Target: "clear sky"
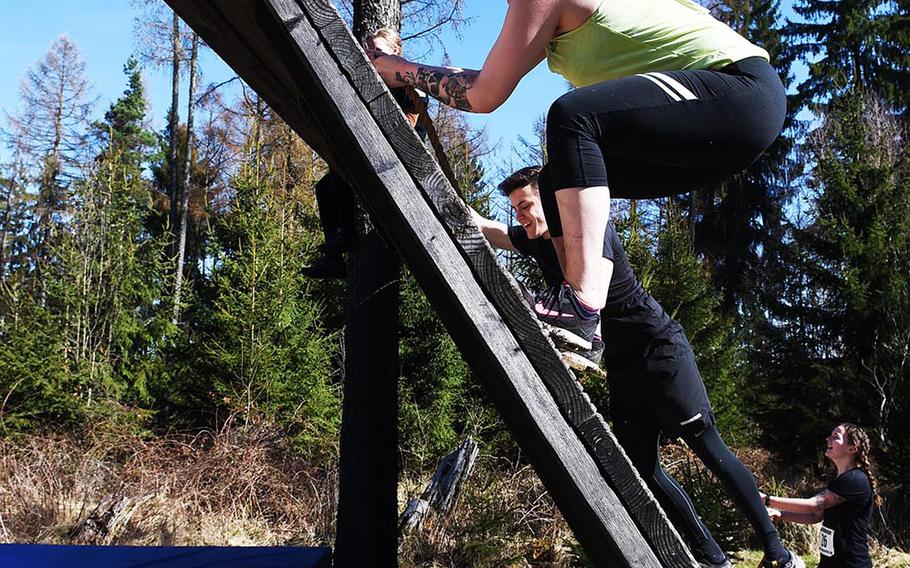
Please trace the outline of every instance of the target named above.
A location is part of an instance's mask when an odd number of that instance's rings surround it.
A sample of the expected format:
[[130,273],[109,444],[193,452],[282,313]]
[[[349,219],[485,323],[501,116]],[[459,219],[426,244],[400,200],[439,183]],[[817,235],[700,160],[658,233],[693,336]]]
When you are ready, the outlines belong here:
[[[19,83],[27,68],[41,58],[54,39],[65,33],[78,45],[86,62],[86,73],[98,98],[95,115],[100,116],[123,91],[126,82],[121,68],[135,47],[133,34],[135,11],[128,0],[30,0],[26,2],[0,0],[0,21],[4,21],[4,33],[0,37],[0,109],[11,114],[19,110]],[[565,80],[547,70],[543,62],[522,80],[516,91],[504,105],[490,115],[471,115],[472,124],[486,128],[488,144],[493,151],[487,173],[494,173],[496,164],[506,160],[519,135],[533,140],[532,124],[536,118],[545,113],[551,102],[566,90]],[[474,18],[459,38],[449,36],[445,43],[452,64],[468,68],[479,68],[496,37],[505,15],[507,4],[506,0],[466,0],[464,16]],[[168,70],[147,70],[144,74],[151,104],[150,114],[154,127],[161,129],[170,100]],[[202,60],[203,84],[218,83],[234,74],[214,55],[209,54]],[[0,128],[6,128],[5,115],[0,117]]]

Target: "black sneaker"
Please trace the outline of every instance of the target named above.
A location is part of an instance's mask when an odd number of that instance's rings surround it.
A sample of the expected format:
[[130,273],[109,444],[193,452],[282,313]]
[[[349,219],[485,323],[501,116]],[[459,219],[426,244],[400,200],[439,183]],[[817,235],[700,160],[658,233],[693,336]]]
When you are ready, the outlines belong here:
[[788,549],[789,559],[785,562],[775,560],[770,560],[763,558],[758,568],[806,568],[805,562],[796,554]]
[[301,269],[301,274],[307,277],[317,279],[338,279],[347,277],[347,272],[345,260],[341,254],[321,254],[312,264]]
[[593,318],[584,318],[577,312],[572,298],[574,291],[569,284],[563,284],[556,289],[546,298],[535,305],[535,313],[540,321],[546,325],[550,333],[556,340],[573,347],[588,350],[592,349],[592,341],[599,322],[599,315]]
[[562,351],[561,355],[564,361],[572,368],[581,372],[594,372],[604,374],[600,366],[605,346],[604,343],[600,337],[595,336],[592,340],[592,348],[588,350],[579,350],[575,351],[571,350]]

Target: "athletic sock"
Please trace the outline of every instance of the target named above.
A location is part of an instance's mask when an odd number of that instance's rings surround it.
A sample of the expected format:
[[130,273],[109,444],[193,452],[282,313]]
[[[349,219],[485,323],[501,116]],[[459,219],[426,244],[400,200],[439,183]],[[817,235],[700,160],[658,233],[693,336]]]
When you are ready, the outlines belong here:
[[782,565],[789,561],[790,557],[789,551],[785,548],[776,533],[772,538],[768,539],[770,541],[768,548],[765,552],[766,557],[777,561]]
[[578,314],[580,316],[584,319],[591,320],[599,317],[599,310],[583,302],[578,296],[576,291],[568,282],[564,281],[563,285],[569,287],[571,292],[570,297],[573,307]]

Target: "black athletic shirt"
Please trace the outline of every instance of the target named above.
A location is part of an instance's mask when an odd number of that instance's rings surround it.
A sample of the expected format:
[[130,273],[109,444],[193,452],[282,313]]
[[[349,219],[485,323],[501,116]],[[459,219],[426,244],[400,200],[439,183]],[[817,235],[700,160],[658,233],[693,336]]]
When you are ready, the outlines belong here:
[[868,550],[868,532],[873,506],[873,494],[871,484],[867,475],[862,469],[856,468],[845,472],[833,480],[828,486],[828,490],[845,499],[843,503],[825,510],[819,544],[820,558],[819,568],[871,568],[872,565]]
[[[606,305],[601,312],[601,330],[605,345],[604,359],[608,370],[622,370],[625,366],[640,362],[641,358],[628,356],[632,354],[644,355],[644,351],[653,339],[664,333],[672,333],[681,328],[669,316],[652,296],[645,291],[632,271],[613,222],[609,222],[604,238],[603,256],[613,261],[613,273],[608,292]],[[516,225],[508,227],[508,234],[512,244],[519,253],[532,257],[538,264],[548,285],[557,287],[564,279],[552,241],[543,238],[529,239],[523,227]]]

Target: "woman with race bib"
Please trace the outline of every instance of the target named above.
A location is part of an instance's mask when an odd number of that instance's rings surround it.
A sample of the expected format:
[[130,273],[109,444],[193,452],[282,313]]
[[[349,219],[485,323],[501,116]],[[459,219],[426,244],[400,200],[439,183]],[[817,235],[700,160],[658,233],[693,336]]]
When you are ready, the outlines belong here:
[[880,506],[881,502],[871,465],[869,436],[859,427],[848,422],[837,426],[826,439],[827,444],[825,455],[836,467],[836,475],[827,488],[810,499],[798,499],[763,495],[765,504],[772,519],[808,524],[822,523],[818,549],[820,556],[819,568],[872,568],[868,547],[868,532],[873,506]]

